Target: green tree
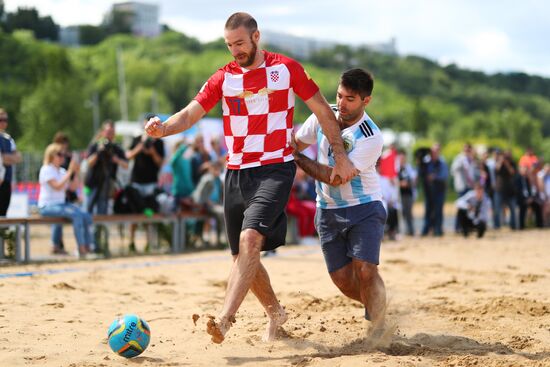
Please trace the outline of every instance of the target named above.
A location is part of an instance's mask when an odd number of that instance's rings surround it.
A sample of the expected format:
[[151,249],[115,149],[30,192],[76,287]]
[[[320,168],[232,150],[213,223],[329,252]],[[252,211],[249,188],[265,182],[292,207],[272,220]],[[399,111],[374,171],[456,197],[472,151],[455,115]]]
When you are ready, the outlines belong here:
[[5,24],[5,27],[7,31],[11,32],[17,29],[27,29],[32,31],[37,39],[48,39],[54,41],[59,39],[59,27],[50,16],[40,17],[38,11],[34,8],[25,8],[19,7],[15,13],[7,13]]
[[81,45],[94,45],[99,43],[107,37],[107,33],[104,27],[91,25],[80,25],[79,28],[79,41]]
[[22,100],[19,120],[26,126],[18,143],[22,150],[33,151],[42,151],[51,141],[54,134],[58,131],[64,131],[70,137],[73,147],[82,148],[86,146],[92,135],[92,121],[90,111],[84,108],[85,96],[82,89],[82,84],[78,77],[62,78],[49,78],[44,81],[27,97]]
[[167,111],[172,111],[171,104],[166,96],[161,92],[153,88],[139,87],[132,90],[131,97],[131,101],[129,113],[131,119],[136,120],[140,120],[142,116],[145,112],[150,112],[157,113]]

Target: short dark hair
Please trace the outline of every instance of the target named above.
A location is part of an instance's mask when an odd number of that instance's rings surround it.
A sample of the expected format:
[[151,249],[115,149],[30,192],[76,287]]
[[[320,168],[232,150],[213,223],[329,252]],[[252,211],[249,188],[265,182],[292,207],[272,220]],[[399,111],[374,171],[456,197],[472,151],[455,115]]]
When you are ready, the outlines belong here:
[[227,20],[225,24],[225,29],[230,30],[234,30],[242,26],[244,26],[248,30],[250,34],[254,33],[258,28],[257,22],[250,14],[243,12],[238,12],[231,15]]
[[349,90],[357,93],[363,98],[371,95],[373,88],[374,84],[374,80],[372,74],[364,69],[358,68],[354,68],[346,71],[341,75],[339,83],[340,85]]

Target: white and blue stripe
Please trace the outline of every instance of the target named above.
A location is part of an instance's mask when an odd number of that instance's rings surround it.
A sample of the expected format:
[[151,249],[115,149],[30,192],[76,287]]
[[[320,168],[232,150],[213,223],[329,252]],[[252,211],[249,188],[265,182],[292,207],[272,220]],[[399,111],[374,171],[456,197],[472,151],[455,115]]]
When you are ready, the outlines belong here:
[[[354,141],[353,148],[348,153],[349,158],[356,168],[360,169],[360,174],[347,183],[336,187],[319,182],[316,183],[317,201],[317,207],[329,209],[348,207],[366,203],[377,200],[381,200],[382,196],[378,175],[375,167],[382,150],[383,143],[381,131],[365,112],[362,119],[355,124],[341,131],[343,136],[353,136]],[[318,121],[313,114],[304,124],[296,134],[297,138],[303,141],[316,141],[318,145],[318,162],[334,167],[335,163],[328,140],[323,134]]]

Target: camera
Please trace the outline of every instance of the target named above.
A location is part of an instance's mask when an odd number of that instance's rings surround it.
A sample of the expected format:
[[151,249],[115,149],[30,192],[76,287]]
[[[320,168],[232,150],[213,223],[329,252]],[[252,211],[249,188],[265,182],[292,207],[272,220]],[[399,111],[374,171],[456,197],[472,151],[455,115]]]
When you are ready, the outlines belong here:
[[154,141],[151,137],[147,137],[143,143],[143,145],[145,149],[149,149],[153,146],[154,142]]
[[101,139],[103,140],[98,141],[98,152],[103,155],[108,156],[112,156],[114,153],[114,145],[110,140],[106,139]]

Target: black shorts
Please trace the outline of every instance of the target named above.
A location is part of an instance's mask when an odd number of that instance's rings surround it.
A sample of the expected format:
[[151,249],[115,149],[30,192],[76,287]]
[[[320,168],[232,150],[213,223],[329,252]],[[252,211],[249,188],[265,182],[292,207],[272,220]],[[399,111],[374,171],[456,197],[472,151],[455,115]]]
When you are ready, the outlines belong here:
[[224,198],[224,213],[227,233],[232,255],[239,254],[239,241],[241,231],[248,228],[255,229],[266,237],[261,251],[272,250],[285,244],[287,221],[285,210],[288,201],[296,170],[295,162],[290,162],[273,164],[239,170],[227,170],[225,179]]

